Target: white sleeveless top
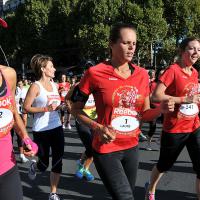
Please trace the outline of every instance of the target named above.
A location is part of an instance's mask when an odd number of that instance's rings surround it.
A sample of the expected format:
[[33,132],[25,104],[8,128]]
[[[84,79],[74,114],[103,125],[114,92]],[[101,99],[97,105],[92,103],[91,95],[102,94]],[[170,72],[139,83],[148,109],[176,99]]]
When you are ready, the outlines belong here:
[[[54,111],[50,112],[46,112],[38,113],[34,113],[33,120],[33,125],[32,130],[35,131],[44,131],[53,129],[57,127],[61,126],[61,123],[58,111]],[[59,105],[60,105],[61,102],[57,87],[55,83],[51,82],[53,90],[52,92],[48,92],[42,85],[39,81],[34,82],[38,85],[39,85],[40,91],[39,95],[35,98],[33,103],[33,107],[45,107],[53,103]]]

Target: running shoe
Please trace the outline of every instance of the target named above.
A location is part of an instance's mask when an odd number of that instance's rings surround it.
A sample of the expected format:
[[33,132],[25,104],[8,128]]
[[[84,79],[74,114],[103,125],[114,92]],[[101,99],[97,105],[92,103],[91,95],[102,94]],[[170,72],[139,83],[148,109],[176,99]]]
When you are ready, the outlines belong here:
[[82,179],[84,174],[84,169],[85,171],[84,167],[80,162],[80,160],[78,160],[77,163],[78,167],[77,165],[77,170],[75,174],[76,177],[80,179]]
[[65,125],[63,123],[62,128],[65,129],[66,129]]
[[24,154],[20,154],[19,156],[21,163],[25,163],[29,161],[29,159],[25,157],[25,155]]
[[145,200],[155,200],[155,193],[150,193],[148,189],[149,187],[149,182],[146,182],[145,185]]
[[84,172],[84,174],[83,174],[87,181],[93,181],[94,180],[94,176],[92,175],[90,171],[85,169]]
[[55,193],[50,193],[49,198],[49,200],[60,200],[60,197]]
[[139,136],[142,141],[147,141],[147,137],[141,132]]
[[36,169],[35,168],[36,160],[31,160],[31,162],[28,172],[28,176],[30,180],[34,180],[36,177]]

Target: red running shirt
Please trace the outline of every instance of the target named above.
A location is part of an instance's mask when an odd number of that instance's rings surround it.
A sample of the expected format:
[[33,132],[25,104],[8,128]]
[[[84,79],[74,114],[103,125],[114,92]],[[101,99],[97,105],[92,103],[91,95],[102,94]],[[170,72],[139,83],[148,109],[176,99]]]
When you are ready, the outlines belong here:
[[114,128],[117,134],[116,140],[108,144],[103,144],[99,139],[98,134],[94,134],[93,144],[93,148],[98,152],[103,153],[107,153],[121,150],[130,148],[138,145],[138,136],[140,132],[139,127],[139,122],[138,118],[140,114],[143,110],[143,106],[145,98],[149,95],[149,78],[146,70],[134,65],[130,65],[135,69],[132,75],[126,79],[123,78],[115,73],[114,68],[108,62],[104,62],[97,65],[87,70],[80,82],[79,87],[81,91],[87,95],[93,94],[95,101],[96,109],[98,118],[97,122],[105,126],[110,125]]
[[[167,88],[165,92],[168,95],[177,97],[188,96],[198,94],[198,73],[193,67],[191,76],[184,72],[181,67],[177,64],[174,64],[168,67],[164,73],[160,78],[160,80]],[[191,103],[193,104],[176,104],[175,107],[175,111],[170,113],[164,114],[164,119],[163,130],[170,133],[190,133],[197,129],[200,125],[198,114],[199,110],[197,104]]]
[[66,82],[62,83],[58,83],[59,88],[58,89],[61,99],[62,103],[63,101],[64,103],[65,97],[70,89],[70,83],[69,82]]

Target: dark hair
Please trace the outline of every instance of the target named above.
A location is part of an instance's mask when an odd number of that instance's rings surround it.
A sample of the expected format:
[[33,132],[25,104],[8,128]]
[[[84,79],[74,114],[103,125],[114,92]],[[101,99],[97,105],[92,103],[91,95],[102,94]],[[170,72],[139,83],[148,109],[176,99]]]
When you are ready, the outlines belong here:
[[191,41],[195,41],[195,40],[199,42],[200,42],[200,39],[195,37],[186,37],[188,38],[183,39],[181,43],[179,44],[178,51],[178,55],[180,56],[182,52],[184,52],[186,48]]
[[66,78],[67,81],[67,75],[65,73],[61,73],[59,76],[59,82],[63,81],[62,80],[62,79],[63,74]]
[[121,29],[127,28],[131,29],[136,32],[136,31],[135,27],[131,24],[124,23],[120,22],[117,22],[119,23],[114,24],[111,29],[110,32],[109,41],[112,43],[116,43],[119,38],[120,38],[120,33]]
[[38,80],[42,77],[42,72],[41,68],[44,67],[46,67],[48,61],[53,61],[52,57],[51,57],[47,55],[37,54],[33,56],[31,60],[30,65],[34,72]]

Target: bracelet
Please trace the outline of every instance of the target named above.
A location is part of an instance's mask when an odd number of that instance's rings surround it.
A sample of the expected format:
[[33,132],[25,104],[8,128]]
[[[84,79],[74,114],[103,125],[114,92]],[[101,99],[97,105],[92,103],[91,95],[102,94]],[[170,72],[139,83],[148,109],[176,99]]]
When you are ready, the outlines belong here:
[[44,112],[48,112],[48,110],[49,112],[48,107],[43,107]]

